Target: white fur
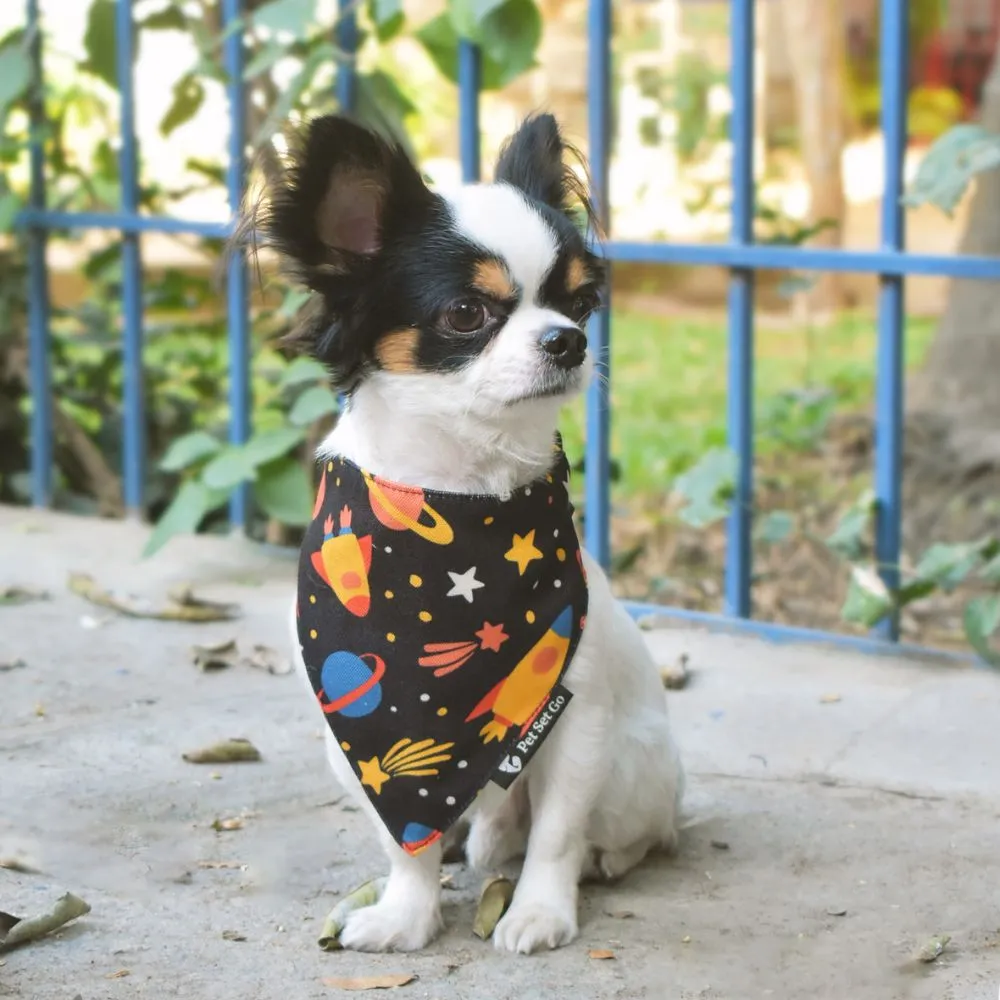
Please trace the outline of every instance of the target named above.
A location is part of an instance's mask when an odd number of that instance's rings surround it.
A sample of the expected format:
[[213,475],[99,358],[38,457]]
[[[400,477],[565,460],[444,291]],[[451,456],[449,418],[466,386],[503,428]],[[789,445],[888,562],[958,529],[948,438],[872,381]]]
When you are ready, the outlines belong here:
[[[490,784],[474,805],[466,851],[471,864],[489,871],[524,852],[525,860],[512,905],[495,930],[497,949],[525,953],[567,944],[577,936],[577,887],[584,874],[621,877],[653,848],[675,845],[683,778],[679,755],[671,736],[663,687],[639,629],[613,596],[605,572],[585,554],[589,586],[587,625],[564,681],[574,696],[562,719],[508,793]],[[452,375],[374,373],[364,380],[319,454],[339,454],[380,476],[433,489],[505,494],[546,472],[551,460],[551,443],[564,397],[508,403],[531,390],[541,366],[536,337],[554,315],[534,305],[534,297],[555,254],[555,241],[539,217],[516,191],[501,185],[464,188],[452,203],[463,231],[504,258],[527,294],[490,349],[466,370]],[[336,740],[327,733],[328,758],[341,784],[353,791],[377,829],[392,866],[381,902],[350,915],[342,938],[346,947],[372,951],[422,949],[440,929],[440,844],[413,858],[389,838]],[[567,386],[567,395],[581,389],[592,368],[590,360]],[[309,685],[299,654],[299,671]]]

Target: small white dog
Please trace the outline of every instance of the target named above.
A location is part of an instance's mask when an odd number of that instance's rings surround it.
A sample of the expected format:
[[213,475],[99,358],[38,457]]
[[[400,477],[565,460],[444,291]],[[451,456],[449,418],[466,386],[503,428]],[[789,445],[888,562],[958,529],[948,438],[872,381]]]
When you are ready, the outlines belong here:
[[[297,280],[314,292],[312,308],[297,337],[331,372],[334,384],[349,400],[334,430],[320,448],[324,476],[313,525],[304,545],[293,630],[299,668],[326,713],[329,760],[339,781],[358,796],[378,830],[392,867],[380,902],[352,914],[341,937],[345,947],[373,951],[421,949],[439,932],[442,836],[462,815],[471,822],[466,847],[469,864],[487,871],[523,854],[523,869],[512,904],[494,932],[496,948],[522,954],[566,945],[578,934],[578,885],[583,876],[621,877],[652,850],[675,846],[684,775],[671,735],[663,687],[639,629],[613,596],[604,571],[578,549],[554,443],[560,407],[585,386],[594,366],[581,325],[600,302],[602,262],[587,249],[576,212],[587,207],[554,118],[543,114],[527,120],[504,148],[492,184],[467,185],[449,194],[432,193],[400,147],[339,116],[313,120],[280,183],[271,188],[263,232]],[[514,528],[494,551],[485,535],[465,538],[465,522],[501,527],[509,513]],[[518,707],[501,690],[516,664],[529,687]],[[532,505],[540,527],[517,534],[518,517]],[[499,684],[487,672],[509,653]],[[457,631],[482,623],[478,642]],[[457,694],[437,696],[454,679]],[[525,602],[547,609],[538,619]]]

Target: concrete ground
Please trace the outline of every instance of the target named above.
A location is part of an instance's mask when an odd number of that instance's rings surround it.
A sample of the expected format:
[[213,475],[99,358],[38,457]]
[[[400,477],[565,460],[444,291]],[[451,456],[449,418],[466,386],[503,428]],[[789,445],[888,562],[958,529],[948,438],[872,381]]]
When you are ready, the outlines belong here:
[[[16,855],[45,873],[33,875],[0,870],[0,911],[34,913],[67,889],[87,899],[93,912],[49,939],[0,955],[0,996],[48,1000],[131,998],[202,1000],[310,1000],[339,994],[323,977],[414,974],[399,995],[416,998],[650,998],[723,1000],[833,998],[994,1000],[1000,989],[1000,677],[992,673],[672,630],[650,633],[649,640],[663,662],[688,652],[694,672],[688,689],[668,695],[690,777],[689,822],[678,858],[652,860],[618,884],[584,889],[580,940],[557,953],[529,958],[502,957],[470,934],[480,878],[457,865],[445,895],[448,932],[424,954],[379,956],[321,952],[315,943],[322,918],[339,896],[382,870],[372,831],[331,780],[323,760],[319,718],[297,679],[240,666],[205,675],[190,663],[190,644],[229,638],[283,647],[293,560],[231,539],[180,539],[147,564],[138,560],[145,528],[0,507],[0,583],[47,588],[52,599],[0,610],[0,665],[21,658],[25,665],[0,672],[0,856]],[[199,595],[237,602],[243,611],[237,622],[200,625],[119,618],[88,604],[65,588],[69,570],[89,572],[103,585],[160,599],[172,583],[194,582]],[[249,737],[263,753],[262,763],[210,767],[186,763],[182,752],[232,735]],[[941,933],[952,937],[943,957],[929,966],[912,960],[922,943]],[[213,820],[243,815],[242,829],[216,833]],[[614,951],[614,961],[589,958],[592,948]]]

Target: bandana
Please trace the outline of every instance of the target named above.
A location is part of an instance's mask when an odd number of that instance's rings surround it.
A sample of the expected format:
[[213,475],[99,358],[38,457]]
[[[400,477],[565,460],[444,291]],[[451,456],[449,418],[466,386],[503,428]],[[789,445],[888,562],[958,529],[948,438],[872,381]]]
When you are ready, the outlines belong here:
[[297,613],[298,635],[309,677],[327,722],[390,834],[413,855],[437,841],[458,819],[489,781],[508,788],[560,717],[572,695],[559,683],[571,661],[586,623],[587,585],[567,487],[570,469],[559,447],[551,473],[506,498],[432,491],[386,481],[341,458],[327,460],[300,556]]

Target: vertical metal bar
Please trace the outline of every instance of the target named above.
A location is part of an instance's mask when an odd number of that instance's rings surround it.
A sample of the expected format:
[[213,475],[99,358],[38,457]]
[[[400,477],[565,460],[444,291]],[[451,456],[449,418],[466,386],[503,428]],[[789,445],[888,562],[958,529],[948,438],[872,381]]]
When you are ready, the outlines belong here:
[[[587,395],[585,473],[585,546],[593,558],[606,569],[610,563],[610,415],[609,398],[611,371],[610,343],[611,283],[610,276],[605,289],[605,307],[593,317],[588,327],[590,348],[596,364],[596,373]],[[612,16],[611,0],[588,0],[588,151],[592,183],[592,196],[600,225],[606,235],[610,236],[609,169],[611,150],[611,58]]]
[[[143,353],[142,269],[139,236],[135,233],[122,234],[123,296],[123,370],[124,392],[123,465],[124,502],[127,514],[141,517],[143,503],[145,462],[145,427]],[[120,203],[123,214],[135,214],[138,209],[138,158],[135,128],[134,85],[134,31],[131,0],[116,0],[116,45],[117,75],[121,104],[119,169],[121,186]]]
[[481,139],[480,118],[481,54],[477,45],[464,39],[459,42],[459,66],[458,70],[460,154],[463,183],[475,183],[481,179]]
[[[882,275],[880,279],[876,390],[875,478],[876,512],[876,559],[881,576],[891,591],[899,587],[902,507],[902,458],[904,427],[904,282],[901,276]],[[885,147],[885,176],[881,225],[881,250],[902,250],[905,242],[904,214],[902,208],[904,158],[907,135],[908,23],[906,0],[881,0],[881,55],[882,125]],[[887,640],[898,641],[898,617],[893,615],[878,624],[876,631]]]
[[[743,618],[751,615],[751,596],[754,439],[753,434],[754,273],[750,270],[734,269],[730,277],[728,300],[729,353],[727,426],[729,446],[737,458],[735,489],[728,525],[725,585],[725,611],[730,615]],[[754,0],[733,0],[731,12],[731,89],[732,97],[731,136],[733,148],[732,188],[732,241],[738,245],[753,242],[754,189],[753,162],[754,123]]]
[[[29,337],[29,384],[31,400],[31,488],[33,505],[41,507],[50,505],[52,498],[52,456],[53,452],[51,382],[49,347],[49,294],[46,256],[47,234],[43,227],[36,225],[28,232],[28,315]],[[30,187],[29,202],[32,208],[44,210],[46,201],[44,159],[44,137],[45,117],[41,27],[37,0],[27,0],[26,20],[32,73],[28,102],[31,127],[29,152],[30,160]]]
[[336,43],[345,57],[338,67],[336,77],[336,94],[340,112],[350,113],[354,110],[356,102],[357,78],[355,60],[359,40],[356,10],[358,5],[356,0],[338,0],[338,18],[336,26]]
[[[249,305],[247,264],[243,248],[233,248],[228,264],[227,297],[229,361],[230,443],[243,444],[249,438],[250,424]],[[246,132],[243,31],[235,26],[242,15],[242,0],[223,0],[223,14],[225,34],[224,53],[230,121],[227,175],[227,186],[230,209],[234,217],[240,212],[245,182]],[[244,485],[236,489],[230,499],[230,521],[233,528],[246,529],[248,519],[249,489]]]

